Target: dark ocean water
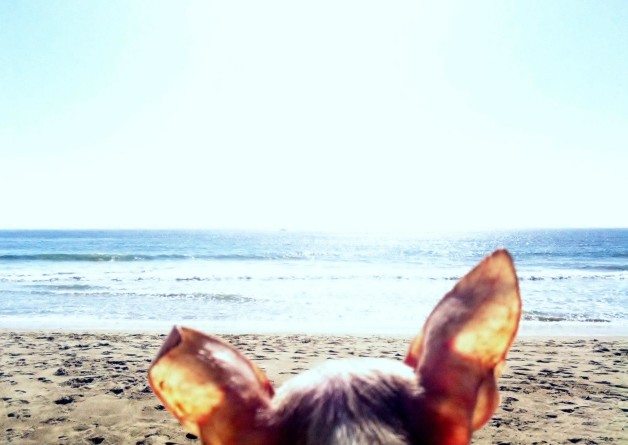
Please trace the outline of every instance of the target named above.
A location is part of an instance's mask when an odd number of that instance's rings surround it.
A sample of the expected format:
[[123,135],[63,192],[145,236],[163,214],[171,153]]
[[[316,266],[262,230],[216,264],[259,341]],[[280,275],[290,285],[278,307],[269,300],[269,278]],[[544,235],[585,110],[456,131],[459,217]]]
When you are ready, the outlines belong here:
[[417,331],[435,303],[465,273],[494,248],[507,247],[515,259],[524,303],[523,333],[546,335],[628,335],[628,229],[600,229],[592,230],[534,230],[412,236],[388,235],[352,235],[282,232],[177,231],[0,231],[0,328],[47,328],[166,329],[175,322],[213,331],[339,332],[412,334]]

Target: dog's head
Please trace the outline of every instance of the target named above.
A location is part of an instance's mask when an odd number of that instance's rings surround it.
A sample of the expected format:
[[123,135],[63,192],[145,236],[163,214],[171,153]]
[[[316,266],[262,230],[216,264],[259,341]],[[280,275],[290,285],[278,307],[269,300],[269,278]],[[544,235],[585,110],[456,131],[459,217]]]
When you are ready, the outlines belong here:
[[504,250],[498,250],[486,258],[463,278],[441,300],[428,318],[421,332],[412,342],[404,362],[381,359],[361,359],[332,362],[298,376],[281,387],[277,394],[264,374],[240,352],[222,340],[182,327],[174,328],[149,370],[149,381],[154,391],[183,425],[208,445],[397,445],[425,444],[436,445],[461,445],[470,443],[471,433],[487,422],[499,403],[496,381],[518,328],[521,310],[517,277],[510,255]]

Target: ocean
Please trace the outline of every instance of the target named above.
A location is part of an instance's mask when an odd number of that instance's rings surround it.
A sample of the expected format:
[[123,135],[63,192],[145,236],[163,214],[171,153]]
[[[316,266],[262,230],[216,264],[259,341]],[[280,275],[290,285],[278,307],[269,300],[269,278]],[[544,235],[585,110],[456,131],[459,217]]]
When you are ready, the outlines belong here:
[[168,331],[173,324],[182,324],[209,332],[300,333],[328,333],[410,335],[416,333],[435,304],[469,269],[496,248],[506,247],[515,258],[524,308],[520,334],[561,336],[584,335],[628,335],[628,229],[537,230],[415,235],[357,235],[295,232],[185,231],[0,231],[0,329],[87,329]]

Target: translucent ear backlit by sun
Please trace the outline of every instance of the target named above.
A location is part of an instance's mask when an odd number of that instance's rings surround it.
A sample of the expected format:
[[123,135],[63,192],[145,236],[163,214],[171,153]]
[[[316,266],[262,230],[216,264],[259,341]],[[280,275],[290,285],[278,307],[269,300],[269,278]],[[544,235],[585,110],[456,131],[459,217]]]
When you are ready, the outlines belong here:
[[222,403],[225,397],[224,392],[210,380],[201,373],[197,373],[194,366],[188,366],[190,362],[173,350],[171,354],[161,357],[152,367],[149,374],[151,386],[167,408],[174,414],[187,431],[199,436],[200,432],[199,426],[207,416],[211,415],[214,409]]

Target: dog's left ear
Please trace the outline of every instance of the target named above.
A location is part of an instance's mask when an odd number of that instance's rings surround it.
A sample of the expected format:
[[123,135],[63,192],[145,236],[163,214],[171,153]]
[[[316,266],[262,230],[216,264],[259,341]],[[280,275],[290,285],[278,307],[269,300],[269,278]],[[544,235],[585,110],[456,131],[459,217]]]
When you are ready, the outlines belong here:
[[496,381],[505,363],[505,358],[517,331],[521,313],[521,305],[517,277],[511,256],[504,250],[498,250],[489,256],[459,281],[451,291],[445,295],[428,318],[421,333],[411,344],[405,363],[414,368],[424,392],[415,407],[412,416],[421,424],[416,426],[423,431],[430,431],[427,443],[450,444],[468,444],[472,431],[484,425],[490,418],[500,401]]
[[149,370],[149,382],[154,392],[188,430],[201,438],[203,445],[268,445],[273,443],[272,433],[263,421],[264,413],[269,407],[274,390],[264,374],[255,365],[236,349],[224,341],[184,327],[174,327]]

